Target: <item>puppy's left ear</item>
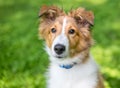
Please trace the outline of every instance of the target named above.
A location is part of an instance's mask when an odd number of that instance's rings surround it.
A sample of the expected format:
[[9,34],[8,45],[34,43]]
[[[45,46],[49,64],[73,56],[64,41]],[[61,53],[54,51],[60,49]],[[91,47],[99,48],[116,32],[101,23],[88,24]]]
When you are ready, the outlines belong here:
[[88,11],[83,8],[77,8],[79,9],[70,11],[69,15],[74,18],[77,23],[80,27],[90,27],[94,25],[94,15],[92,11]]
[[59,8],[55,6],[44,6],[46,5],[42,6],[39,13],[39,18],[40,16],[42,20],[47,21],[54,21],[56,18],[57,17],[65,14],[64,13],[60,8]]

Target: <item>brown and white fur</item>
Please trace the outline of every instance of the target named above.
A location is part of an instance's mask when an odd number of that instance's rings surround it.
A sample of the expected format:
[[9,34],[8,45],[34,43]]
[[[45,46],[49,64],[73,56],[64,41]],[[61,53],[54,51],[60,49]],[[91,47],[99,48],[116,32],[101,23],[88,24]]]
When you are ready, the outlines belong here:
[[[39,33],[40,37],[44,39],[46,42],[46,50],[49,55],[51,63],[50,64],[48,75],[49,76],[47,88],[104,88],[102,78],[99,72],[98,66],[96,64],[91,55],[89,51],[93,43],[93,39],[92,39],[90,27],[94,24],[94,16],[92,12],[90,11],[88,11],[83,8],[79,8],[75,10],[72,10],[67,14],[62,10],[59,8],[55,6],[42,6],[41,11],[40,9],[39,17],[41,17],[40,22]],[[65,66],[72,65],[72,67],[68,69],[60,67],[64,65]]]

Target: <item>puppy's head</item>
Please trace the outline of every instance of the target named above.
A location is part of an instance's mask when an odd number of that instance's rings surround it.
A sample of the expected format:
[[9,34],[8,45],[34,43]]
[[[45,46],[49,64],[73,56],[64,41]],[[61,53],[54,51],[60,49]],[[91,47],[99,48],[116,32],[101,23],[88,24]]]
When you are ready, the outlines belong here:
[[39,34],[41,38],[42,38],[46,41],[47,51],[48,52],[50,56],[55,57],[57,59],[63,58],[74,57],[84,51],[88,50],[92,44],[92,40],[91,35],[90,28],[93,24],[94,16],[92,12],[91,11],[87,11],[83,8],[79,8],[75,10],[70,11],[68,14],[65,14],[65,12],[59,8],[55,6],[43,6],[40,11],[39,16],[41,18],[40,21]]

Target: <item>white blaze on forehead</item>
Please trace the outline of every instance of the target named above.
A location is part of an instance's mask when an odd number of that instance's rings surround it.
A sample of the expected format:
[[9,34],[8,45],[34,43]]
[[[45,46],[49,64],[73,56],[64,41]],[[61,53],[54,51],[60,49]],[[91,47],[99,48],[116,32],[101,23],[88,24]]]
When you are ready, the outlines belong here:
[[60,34],[57,36],[56,37],[53,43],[55,43],[52,45],[61,44],[67,46],[68,46],[68,39],[66,35],[65,36],[65,31],[67,23],[67,19],[68,18],[64,17],[62,25],[62,29],[60,30],[62,30]]
[[65,18],[63,20],[62,32],[63,35],[65,33],[65,29],[67,20],[65,16]]

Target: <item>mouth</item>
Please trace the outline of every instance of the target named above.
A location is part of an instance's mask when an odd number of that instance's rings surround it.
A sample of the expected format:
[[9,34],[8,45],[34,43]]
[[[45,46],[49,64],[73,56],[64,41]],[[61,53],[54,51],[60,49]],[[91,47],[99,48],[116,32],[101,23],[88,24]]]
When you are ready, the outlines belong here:
[[60,55],[56,55],[53,57],[59,58],[57,59],[61,59],[66,58],[66,56]]
[[64,57],[60,56],[56,56],[56,58],[59,58],[60,59]]
[[55,57],[60,59],[65,57],[58,55],[55,56]]

